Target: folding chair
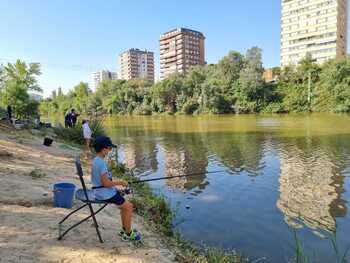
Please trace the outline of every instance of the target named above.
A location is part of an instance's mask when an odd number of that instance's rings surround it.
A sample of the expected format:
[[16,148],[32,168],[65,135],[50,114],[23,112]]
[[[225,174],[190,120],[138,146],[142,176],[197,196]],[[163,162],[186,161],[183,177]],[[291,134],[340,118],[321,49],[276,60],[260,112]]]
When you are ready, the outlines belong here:
[[[105,201],[96,200],[93,193],[93,190],[87,190],[86,187],[83,176],[83,171],[81,166],[80,157],[76,157],[75,163],[77,171],[82,187],[83,188],[76,191],[75,198],[83,202],[83,205],[71,212],[66,216],[58,223],[58,227],[59,233],[58,240],[62,240],[62,239],[69,231],[91,218],[93,219],[94,225],[100,242],[103,243],[103,241],[100,233],[98,224],[95,215],[104,209],[109,203]],[[63,229],[62,225],[64,221],[66,221],[69,217],[77,212],[87,206],[89,209],[90,215],[82,220],[76,223],[70,227],[62,233]],[[96,212],[93,209],[92,204],[103,204],[103,206],[99,208]]]

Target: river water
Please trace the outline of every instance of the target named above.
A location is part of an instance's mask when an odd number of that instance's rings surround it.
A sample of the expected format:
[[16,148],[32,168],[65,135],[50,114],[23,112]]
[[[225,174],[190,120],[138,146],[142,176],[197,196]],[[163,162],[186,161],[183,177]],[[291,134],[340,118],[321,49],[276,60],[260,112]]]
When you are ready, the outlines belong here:
[[[173,227],[182,233],[185,238],[192,240],[198,244],[237,250],[253,259],[266,258],[265,262],[287,262],[293,257],[295,244],[294,230],[308,255],[316,262],[327,263],[336,262],[330,239],[331,233],[335,233],[340,252],[350,245],[350,221],[348,209],[350,194],[350,117],[346,115],[313,114],[311,115],[280,115],[212,116],[194,117],[180,116],[158,117],[111,117],[105,121],[108,133],[118,145],[119,159],[143,178],[149,178],[203,172],[199,177],[181,178],[152,182],[151,185],[155,192],[160,193],[166,196],[177,214]],[[225,170],[225,172],[204,174],[216,170]]]

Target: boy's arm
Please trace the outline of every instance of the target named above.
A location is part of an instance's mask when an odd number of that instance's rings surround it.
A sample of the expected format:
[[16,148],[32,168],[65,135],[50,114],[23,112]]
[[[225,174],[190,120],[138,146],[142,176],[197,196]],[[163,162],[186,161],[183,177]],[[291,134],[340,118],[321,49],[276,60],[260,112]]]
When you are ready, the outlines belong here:
[[108,179],[108,173],[105,173],[101,175],[101,182],[104,187],[109,187],[118,186],[116,185],[127,187],[128,185],[127,181],[121,180],[112,181]]

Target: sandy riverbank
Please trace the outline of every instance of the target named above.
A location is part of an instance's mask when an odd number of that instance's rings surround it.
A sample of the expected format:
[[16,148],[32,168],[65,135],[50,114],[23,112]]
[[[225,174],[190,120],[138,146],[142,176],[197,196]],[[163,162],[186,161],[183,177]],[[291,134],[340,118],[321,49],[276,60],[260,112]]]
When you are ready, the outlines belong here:
[[[75,183],[79,188],[79,182],[76,176],[73,161],[75,156],[81,152],[77,150],[62,147],[58,142],[49,147],[42,146],[42,139],[31,135],[27,131],[20,132],[0,129],[0,256],[0,262],[77,262],[115,262],[119,263],[174,262],[174,256],[160,240],[158,236],[146,229],[142,217],[135,216],[134,226],[143,233],[144,246],[137,248],[131,243],[121,241],[116,232],[121,228],[118,208],[111,205],[97,216],[105,243],[99,243],[91,221],[84,223],[66,236],[63,241],[57,241],[57,223],[69,210],[52,207],[52,185],[57,182],[66,181]],[[88,215],[85,210],[80,216]],[[89,176],[85,176],[88,182]],[[89,174],[87,169],[84,173]]]

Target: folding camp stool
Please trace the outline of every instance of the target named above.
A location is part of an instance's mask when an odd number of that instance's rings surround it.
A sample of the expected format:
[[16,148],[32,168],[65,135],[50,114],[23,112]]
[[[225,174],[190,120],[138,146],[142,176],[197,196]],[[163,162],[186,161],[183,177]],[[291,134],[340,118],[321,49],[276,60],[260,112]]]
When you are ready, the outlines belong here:
[[[77,175],[78,175],[83,189],[79,189],[76,191],[75,198],[83,203],[83,205],[71,212],[66,216],[58,223],[58,227],[59,233],[58,240],[62,240],[63,237],[71,230],[91,218],[93,219],[94,225],[100,242],[103,243],[103,241],[100,233],[98,224],[95,215],[104,209],[109,203],[105,201],[96,200],[93,193],[93,190],[87,189],[84,180],[83,176],[83,172],[79,156],[77,157],[75,163],[77,171]],[[70,216],[74,214],[80,210],[85,207],[89,207],[90,215],[82,220],[76,223],[70,227],[62,233],[63,229],[62,225],[64,221],[66,221]],[[104,204],[96,211],[93,210],[92,204]]]

